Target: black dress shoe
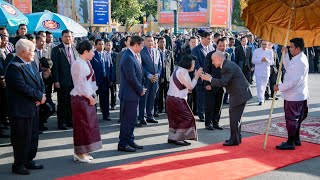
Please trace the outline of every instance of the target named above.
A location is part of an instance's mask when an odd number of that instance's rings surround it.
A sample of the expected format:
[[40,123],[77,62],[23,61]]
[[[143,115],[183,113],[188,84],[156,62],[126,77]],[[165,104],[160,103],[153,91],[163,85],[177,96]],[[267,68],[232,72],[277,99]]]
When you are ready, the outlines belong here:
[[116,110],[116,108],[117,107],[113,106],[112,105],[111,110]]
[[296,140],[295,142],[295,146],[301,146],[301,140]]
[[135,125],[137,127],[142,127],[142,123],[139,121],[137,121]]
[[206,121],[202,118],[201,118],[197,121],[201,122],[205,122]]
[[44,126],[39,126],[39,131],[45,131],[49,129],[43,125]]
[[26,164],[25,167],[26,169],[30,169],[34,170],[39,169],[44,169],[44,165],[40,164],[32,163],[28,164]]
[[58,129],[63,130],[67,130],[69,129],[65,126],[59,126]]
[[261,103],[260,101],[258,105],[261,106],[262,105],[262,101]]
[[214,130],[213,126],[211,125],[207,126],[204,127],[208,130]]
[[223,128],[221,126],[217,125],[213,125],[213,127],[214,129],[223,130]]
[[160,114],[156,113],[155,112],[154,117],[159,117],[159,115]]
[[131,144],[128,145],[136,149],[143,149],[143,146],[140,146],[135,143]]
[[18,168],[20,169],[12,169],[12,173],[23,175],[29,175],[31,173],[28,169],[22,168]]
[[67,124],[67,127],[72,128],[73,128],[73,124]]
[[189,143],[185,141],[176,141],[174,144],[182,146],[188,146],[192,143]]
[[147,121],[143,119],[141,120],[139,120],[142,125],[147,125]]
[[124,146],[126,147],[120,146],[118,146],[118,151],[131,152],[135,152],[136,150],[136,149],[128,145]]
[[240,144],[237,144],[229,142],[229,140],[226,140],[223,144],[223,146],[236,146]]
[[283,150],[295,150],[295,145],[294,144],[290,144],[287,142],[282,142],[280,145],[276,146],[276,149]]
[[148,119],[147,122],[150,123],[158,123],[158,121],[154,119]]
[[8,135],[2,134],[0,131],[0,138],[10,138],[10,136]]
[[168,139],[168,143],[169,143],[173,144],[177,142],[174,140]]
[[103,120],[107,121],[111,121],[111,118],[109,117],[105,117],[107,118],[103,118]]

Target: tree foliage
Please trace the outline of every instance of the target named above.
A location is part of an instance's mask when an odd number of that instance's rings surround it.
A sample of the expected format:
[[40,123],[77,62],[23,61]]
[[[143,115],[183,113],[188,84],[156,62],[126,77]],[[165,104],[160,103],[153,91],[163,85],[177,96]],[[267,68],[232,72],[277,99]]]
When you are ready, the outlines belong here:
[[155,17],[157,13],[157,0],[139,0],[139,4],[140,3],[142,7],[141,11],[146,13],[147,18],[149,15],[153,15]]
[[131,27],[139,22],[138,20],[142,13],[141,10],[142,7],[138,0],[111,0],[111,15],[112,19],[116,19],[120,21],[121,23],[125,25],[127,30]]
[[35,12],[43,12],[44,10],[48,10],[52,12],[57,12],[57,0],[32,0],[32,11]]
[[232,24],[234,24],[240,26],[244,26],[244,22],[241,18],[241,13],[240,0],[234,0],[233,14],[232,17]]

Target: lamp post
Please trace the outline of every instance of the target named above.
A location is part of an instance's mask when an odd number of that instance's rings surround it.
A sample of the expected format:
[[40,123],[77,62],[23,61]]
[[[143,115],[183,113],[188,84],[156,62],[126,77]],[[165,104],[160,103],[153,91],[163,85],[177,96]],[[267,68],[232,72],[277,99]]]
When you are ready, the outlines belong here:
[[178,33],[178,3],[182,1],[183,0],[172,0],[170,6],[171,4],[171,10],[173,10],[174,14],[174,35],[177,35]]

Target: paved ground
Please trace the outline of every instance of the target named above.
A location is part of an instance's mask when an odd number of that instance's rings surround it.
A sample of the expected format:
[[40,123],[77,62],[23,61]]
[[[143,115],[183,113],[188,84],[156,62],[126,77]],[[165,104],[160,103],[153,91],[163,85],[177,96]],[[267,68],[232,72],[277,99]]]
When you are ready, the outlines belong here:
[[[197,122],[199,141],[191,144],[193,145],[186,147],[180,147],[166,143],[168,128],[168,124],[165,115],[161,115],[159,119],[159,124],[148,125],[142,128],[136,128],[135,133],[138,144],[144,145],[144,149],[133,153],[125,153],[116,151],[119,131],[119,125],[117,121],[119,110],[112,111],[112,122],[100,121],[101,136],[103,140],[103,149],[94,153],[95,160],[88,164],[82,164],[73,162],[72,158],[73,150],[72,130],[62,131],[56,130],[56,116],[50,119],[48,124],[49,130],[40,136],[39,150],[36,158],[37,162],[45,165],[45,170],[34,171],[28,176],[19,176],[11,173],[11,165],[13,161],[12,152],[12,147],[5,145],[10,141],[7,139],[0,139],[0,180],[6,180],[23,179],[27,180],[46,179],[52,179],[109,167],[163,155],[195,148],[205,146],[209,144],[220,143],[229,137],[229,129],[222,130],[208,131],[204,129],[204,123]],[[290,180],[297,179],[320,179],[320,157],[294,164],[274,171],[269,172],[249,178],[250,179],[286,179]],[[263,106],[257,106],[257,99],[256,96],[247,104],[243,118],[244,123],[265,119],[267,119],[269,111],[271,105],[271,101],[267,101]],[[319,101],[320,95],[320,84],[318,80],[320,78],[320,74],[312,74],[309,76],[310,84],[310,91],[311,97],[309,101],[311,116],[320,116],[320,105]],[[283,112],[282,108],[283,100],[278,100],[275,105],[274,116],[283,116]],[[226,105],[222,112],[221,125],[228,125],[228,109]],[[254,134],[247,133],[242,133],[245,138]],[[256,93],[255,86],[252,86],[252,91],[255,96]],[[213,174],[212,179],[215,179]]]

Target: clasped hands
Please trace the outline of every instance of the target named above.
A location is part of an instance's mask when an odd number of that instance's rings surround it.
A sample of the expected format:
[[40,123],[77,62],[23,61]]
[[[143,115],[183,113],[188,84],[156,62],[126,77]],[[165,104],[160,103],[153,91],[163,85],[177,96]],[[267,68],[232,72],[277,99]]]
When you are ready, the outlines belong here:
[[46,102],[46,98],[45,94],[43,94],[42,99],[41,101],[37,101],[35,102],[36,106],[38,106],[45,103]]
[[156,73],[155,75],[152,75],[151,79],[150,77],[150,81],[153,83],[156,83],[158,79],[158,75]]

